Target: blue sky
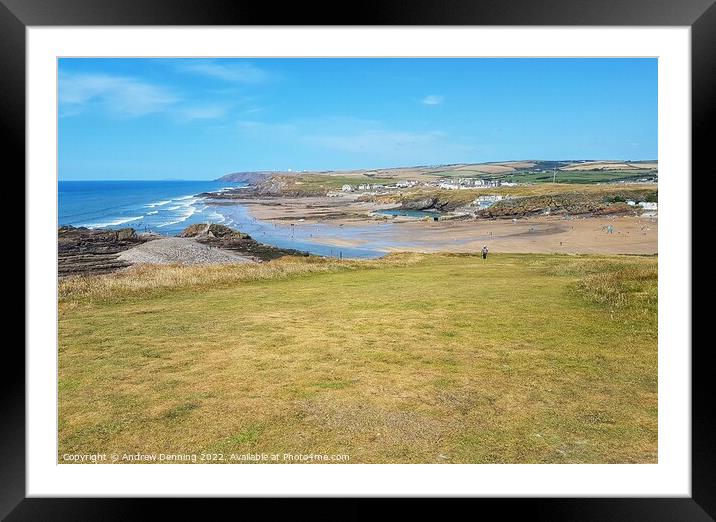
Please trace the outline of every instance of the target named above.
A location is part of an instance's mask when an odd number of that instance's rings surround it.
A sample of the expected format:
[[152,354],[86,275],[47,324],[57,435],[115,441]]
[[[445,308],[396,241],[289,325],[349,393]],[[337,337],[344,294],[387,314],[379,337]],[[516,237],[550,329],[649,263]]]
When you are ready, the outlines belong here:
[[230,172],[261,170],[334,170],[528,159],[657,159],[657,59],[91,59],[72,58],[59,61],[59,179],[213,179]]

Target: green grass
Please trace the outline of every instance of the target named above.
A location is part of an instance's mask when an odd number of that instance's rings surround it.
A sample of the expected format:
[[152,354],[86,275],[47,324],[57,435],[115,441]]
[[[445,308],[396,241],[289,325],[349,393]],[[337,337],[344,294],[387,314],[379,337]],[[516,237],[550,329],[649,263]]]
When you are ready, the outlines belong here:
[[358,174],[348,176],[344,175],[301,174],[290,177],[285,177],[289,183],[291,190],[304,191],[309,193],[320,192],[331,190],[340,190],[344,184],[349,184],[355,186],[365,183],[382,185],[395,183],[397,181],[393,178],[385,178],[375,177]]
[[654,176],[657,171],[649,170],[623,170],[565,171],[558,170],[555,177],[552,171],[538,173],[534,172],[523,172],[512,174],[505,174],[501,176],[503,179],[507,178],[511,181],[522,183],[552,183],[554,178],[557,183],[578,184],[584,184],[603,183],[621,181],[627,182],[649,177]]
[[657,346],[656,257],[625,256],[492,255],[486,260],[470,255],[391,256],[379,261],[286,260],[253,267],[138,268],[128,274],[62,281],[60,289],[59,324],[59,455],[66,453],[239,453],[243,452],[349,454],[351,462],[544,463],[657,462]]
[[534,172],[522,170],[498,173],[487,173],[476,170],[463,169],[446,171],[438,173],[442,177],[477,178],[491,180],[497,179],[520,183],[552,183],[554,178],[557,183],[570,184],[590,184],[620,181],[628,182],[656,175],[656,170],[575,170],[571,171],[563,170],[557,170],[555,175],[552,169],[547,169],[543,172]]
[[658,201],[658,190],[656,184],[598,185],[583,185],[563,183],[548,183],[510,187],[482,187],[464,190],[453,190],[419,187],[383,195],[373,195],[361,196],[362,200],[373,201],[385,203],[403,203],[424,200],[428,198],[434,198],[437,202],[436,207],[448,211],[464,206],[469,205],[480,195],[502,195],[509,198],[521,198],[539,196],[549,196],[553,199],[578,196],[583,200],[589,199],[596,204],[603,203],[624,202],[631,198],[640,201]]

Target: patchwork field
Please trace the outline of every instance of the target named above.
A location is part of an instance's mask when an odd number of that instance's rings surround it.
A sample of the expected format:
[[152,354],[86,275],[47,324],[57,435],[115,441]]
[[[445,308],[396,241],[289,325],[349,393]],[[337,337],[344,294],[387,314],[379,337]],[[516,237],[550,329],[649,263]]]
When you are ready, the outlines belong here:
[[630,256],[491,255],[487,260],[467,255],[398,255],[372,261],[284,258],[264,264],[209,267],[137,267],[113,275],[69,279],[59,282],[59,456],[65,453],[215,453],[225,456],[250,452],[344,454],[354,463],[654,463],[657,459],[657,258]]
[[645,161],[633,162],[603,161],[601,162],[580,162],[561,167],[561,170],[569,171],[570,170],[595,170],[599,169],[608,170],[653,170],[658,168],[658,162],[643,162]]

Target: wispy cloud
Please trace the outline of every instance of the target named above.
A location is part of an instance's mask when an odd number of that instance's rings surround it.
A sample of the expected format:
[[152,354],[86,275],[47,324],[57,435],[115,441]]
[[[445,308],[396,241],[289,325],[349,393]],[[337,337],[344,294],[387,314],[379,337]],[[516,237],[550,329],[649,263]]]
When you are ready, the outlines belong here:
[[432,94],[424,97],[421,101],[422,104],[427,105],[437,105],[441,104],[444,100],[444,97],[440,95],[436,95]]
[[231,110],[233,105],[229,103],[207,103],[184,99],[173,90],[129,77],[124,77],[101,74],[76,74],[62,73],[59,79],[59,93],[60,115],[64,117],[77,115],[86,112],[98,110],[115,117],[133,118],[155,113],[162,113],[179,122],[188,122],[196,120],[206,120],[224,118]]
[[238,62],[224,63],[214,60],[177,60],[177,69],[182,72],[196,74],[233,83],[252,84],[264,83],[270,79],[271,75],[266,71],[249,62]]
[[100,74],[61,73],[59,77],[59,94],[60,114],[65,116],[82,113],[88,104],[99,104],[107,111],[117,116],[136,117],[165,110],[179,101],[178,97],[168,89],[132,78]]

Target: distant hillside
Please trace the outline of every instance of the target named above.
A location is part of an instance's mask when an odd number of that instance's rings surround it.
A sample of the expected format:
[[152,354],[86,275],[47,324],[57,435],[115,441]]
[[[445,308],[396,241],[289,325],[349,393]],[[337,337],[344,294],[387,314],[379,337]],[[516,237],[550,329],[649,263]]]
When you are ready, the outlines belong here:
[[273,172],[267,171],[230,173],[222,177],[216,181],[245,182],[255,185],[264,182],[267,178],[278,177],[289,180],[289,176],[295,177],[295,182],[306,176],[315,176],[336,178],[359,177],[360,180],[343,179],[342,183],[357,181],[362,182],[364,177],[373,178],[413,179],[428,178],[471,178],[497,179],[525,183],[532,182],[553,181],[555,174],[559,181],[566,182],[586,183],[609,182],[647,177],[656,179],[658,175],[658,160],[626,161],[620,160],[523,160],[500,162],[383,168],[328,171]]
[[265,172],[237,172],[228,174],[221,177],[214,181],[229,182],[243,182],[253,184],[261,181],[270,175],[272,173],[263,171]]

